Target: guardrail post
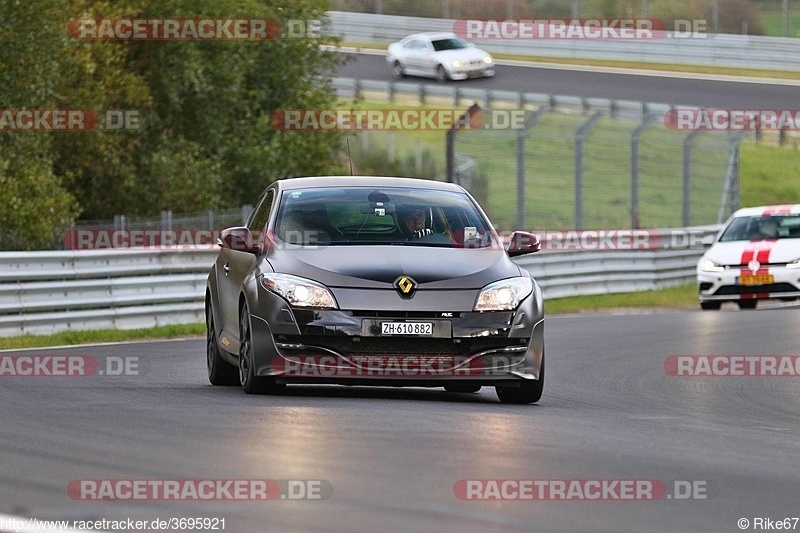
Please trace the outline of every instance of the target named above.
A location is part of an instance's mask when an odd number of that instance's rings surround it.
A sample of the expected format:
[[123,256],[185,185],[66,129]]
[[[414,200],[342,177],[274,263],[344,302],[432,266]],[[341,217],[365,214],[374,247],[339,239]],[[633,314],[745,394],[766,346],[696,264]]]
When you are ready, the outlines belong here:
[[485,92],[485,104],[488,109],[491,109],[492,105],[492,90],[488,87]]
[[584,228],[583,166],[583,150],[584,140],[593,126],[604,116],[605,112],[598,111],[577,129],[575,140],[575,228],[579,230]]
[[361,80],[359,79],[354,79],[354,85],[353,90],[354,94],[354,98],[357,99],[360,97],[361,89]]
[[421,104],[425,104],[426,102],[426,86],[423,84],[419,84],[418,97],[420,105]]
[[[649,128],[656,120],[656,115],[648,113],[644,116],[640,125],[631,133],[631,229],[638,229],[640,225],[639,183],[639,145],[641,136],[647,128]],[[643,111],[647,110],[647,106],[643,106]]]
[[457,108],[460,104],[460,89],[459,87],[455,87],[453,95],[453,106]]
[[172,219],[173,215],[171,210],[161,211],[161,231],[172,231]]
[[692,143],[694,139],[702,130],[694,130],[685,137],[683,145],[683,193],[682,222],[684,227],[689,227],[691,224],[691,155]]
[[395,90],[396,90],[394,81],[390,81],[388,86],[387,93],[387,98],[389,103],[393,103],[395,99]]

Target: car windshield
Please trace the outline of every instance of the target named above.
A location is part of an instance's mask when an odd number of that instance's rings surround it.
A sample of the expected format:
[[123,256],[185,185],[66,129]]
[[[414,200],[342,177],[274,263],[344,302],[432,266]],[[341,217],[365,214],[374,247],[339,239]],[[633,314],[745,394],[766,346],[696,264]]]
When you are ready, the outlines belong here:
[[465,193],[417,188],[381,187],[344,187],[285,191],[282,195],[275,225],[275,235],[285,243],[306,246],[331,245],[398,245],[466,248],[484,248],[498,244],[496,234],[473,202]]
[[792,215],[772,215],[745,217],[736,217],[725,230],[720,238],[720,242],[742,241],[772,239],[800,238],[800,214]]
[[454,50],[463,49],[467,48],[467,43],[457,38],[446,38],[444,39],[438,39],[432,41],[432,46],[436,52],[448,50]]

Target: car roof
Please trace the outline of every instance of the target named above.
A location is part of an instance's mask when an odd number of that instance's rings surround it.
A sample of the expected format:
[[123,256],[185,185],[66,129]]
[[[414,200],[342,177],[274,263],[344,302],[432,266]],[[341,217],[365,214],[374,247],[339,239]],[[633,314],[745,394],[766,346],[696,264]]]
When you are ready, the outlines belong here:
[[738,209],[733,215],[734,218],[773,215],[800,214],[800,204],[788,204],[784,205],[761,206]]
[[431,40],[435,39],[446,38],[458,38],[454,33],[450,32],[424,32],[413,34],[408,36],[403,39],[404,40],[415,38],[426,38]]
[[394,177],[360,176],[325,176],[289,178],[281,179],[276,182],[281,190],[290,190],[332,187],[384,187],[420,188],[444,191],[464,192],[464,189],[456,184],[425,179]]

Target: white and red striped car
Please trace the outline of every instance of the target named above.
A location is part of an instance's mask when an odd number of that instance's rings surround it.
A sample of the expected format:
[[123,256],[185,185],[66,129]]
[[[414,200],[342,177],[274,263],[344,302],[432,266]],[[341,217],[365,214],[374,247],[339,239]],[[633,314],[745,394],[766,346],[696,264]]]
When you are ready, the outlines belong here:
[[699,261],[697,268],[700,304],[703,309],[710,310],[720,309],[722,302],[734,301],[743,309],[754,309],[760,299],[776,298],[790,300],[800,297],[800,204],[757,207],[741,209],[733,214],[710,248]]

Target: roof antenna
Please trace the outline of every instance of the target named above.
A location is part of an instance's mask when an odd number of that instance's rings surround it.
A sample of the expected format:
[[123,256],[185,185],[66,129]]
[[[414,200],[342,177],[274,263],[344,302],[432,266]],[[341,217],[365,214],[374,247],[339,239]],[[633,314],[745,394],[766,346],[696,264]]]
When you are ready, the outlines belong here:
[[346,138],[347,151],[350,168],[350,175],[354,177],[353,165],[351,153],[350,148],[349,138]]

